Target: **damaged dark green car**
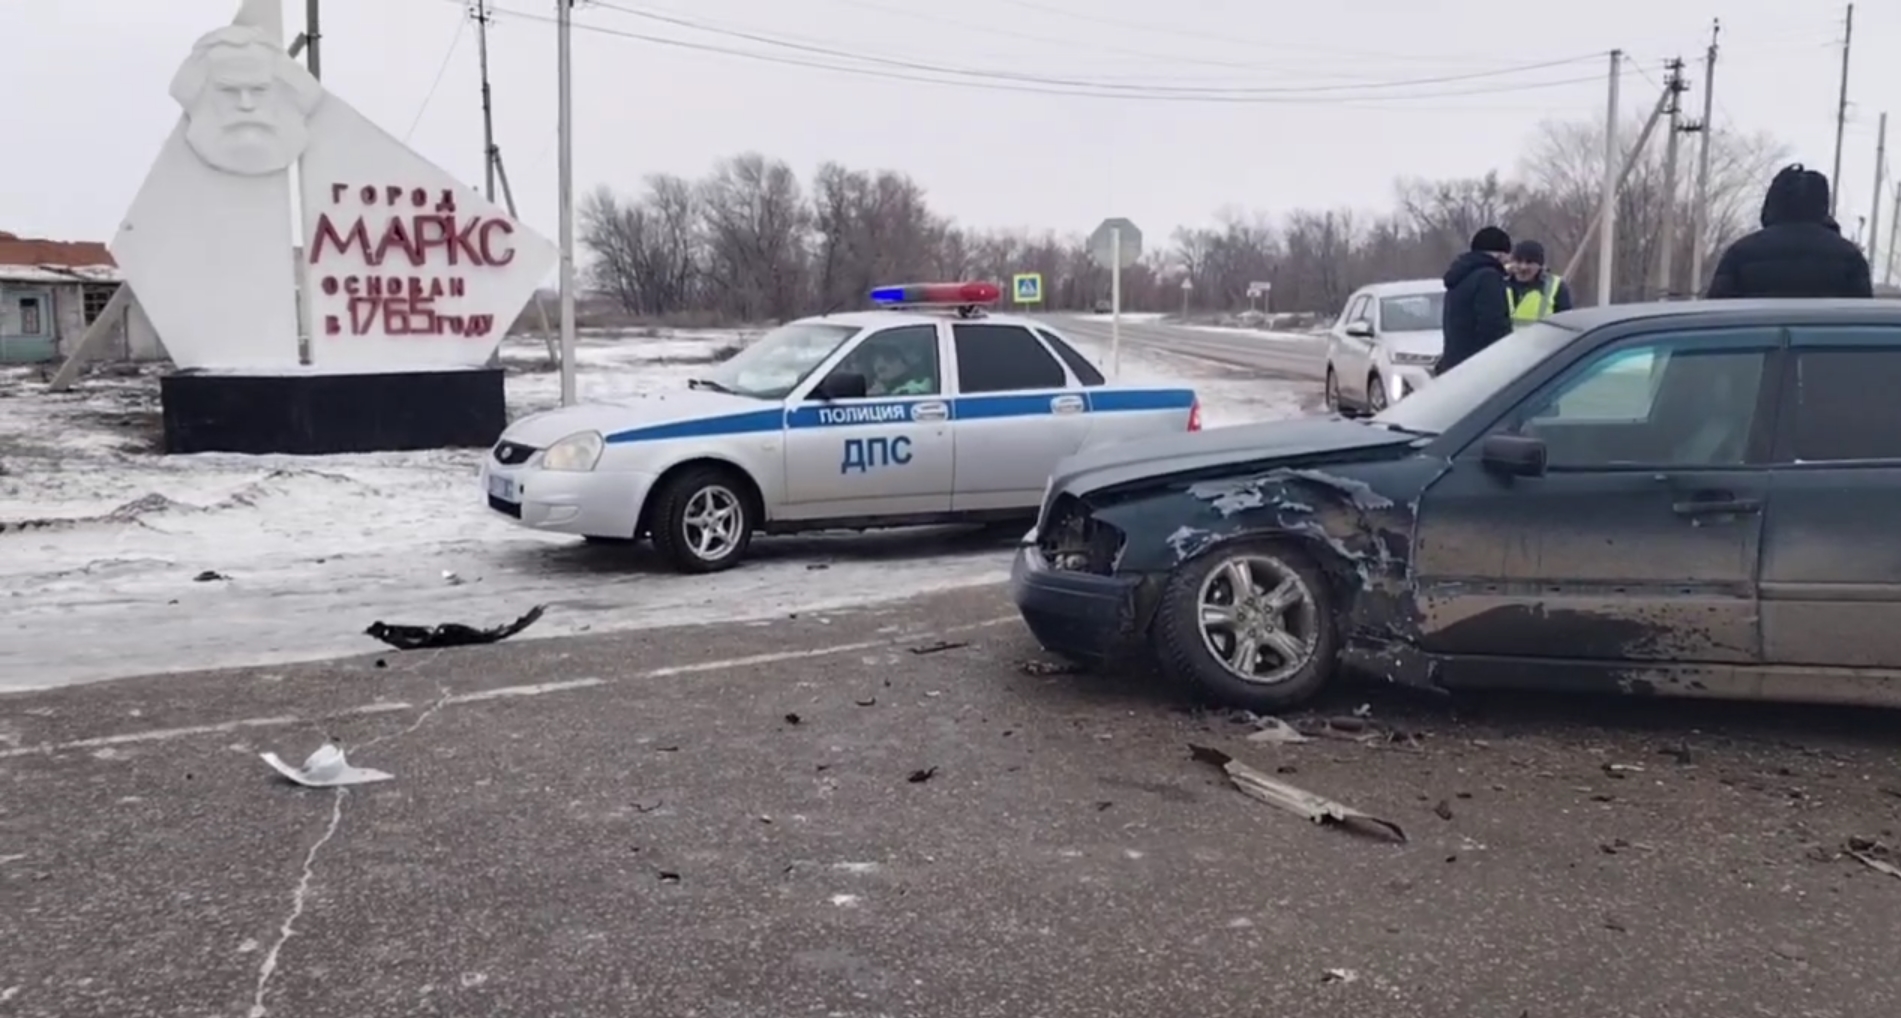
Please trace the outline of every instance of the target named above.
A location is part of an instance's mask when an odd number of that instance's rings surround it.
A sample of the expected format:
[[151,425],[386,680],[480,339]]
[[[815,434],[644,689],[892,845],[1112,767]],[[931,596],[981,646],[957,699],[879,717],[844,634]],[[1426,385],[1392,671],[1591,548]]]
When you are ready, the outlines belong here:
[[1861,301],[1698,301],[1572,310],[1517,332],[1371,419],[1312,418],[1212,430],[1088,450],[1060,464],[1013,568],[1013,597],[1042,645],[1072,659],[1098,663],[1149,650],[1167,673],[1216,702],[1255,711],[1281,710],[1312,697],[1346,669],[1437,691],[1482,686],[1868,704],[1901,704],[1901,399],[1901,302]]

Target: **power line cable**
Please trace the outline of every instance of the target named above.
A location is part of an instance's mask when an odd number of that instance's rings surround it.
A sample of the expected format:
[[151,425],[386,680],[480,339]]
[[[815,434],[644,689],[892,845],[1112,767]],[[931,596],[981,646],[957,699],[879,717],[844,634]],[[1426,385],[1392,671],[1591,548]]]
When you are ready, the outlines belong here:
[[412,138],[434,100],[441,85],[452,60],[459,47],[467,26],[467,21],[459,19],[448,48],[443,57],[435,76],[404,137],[405,145]]
[[[1317,96],[1192,94],[1157,93],[1152,91],[1111,91],[1039,86],[1017,81],[982,80],[981,72],[965,72],[976,77],[963,79],[936,77],[804,59],[574,22],[573,29],[682,49],[731,56],[765,63],[822,70],[873,78],[1022,94],[1132,101],[1260,105],[1337,106],[1351,108],[1350,104],[1370,100],[1411,100],[1511,93],[1603,81],[1602,75],[1516,83],[1512,85],[1400,94],[1373,94]],[[550,24],[557,20],[547,15],[492,6],[492,12]]]
[[[1162,53],[1147,49],[1136,49],[1049,35],[1036,34],[1009,27],[999,27],[989,22],[973,23],[971,19],[905,9],[869,0],[832,0],[833,3],[890,16],[950,27],[987,37],[1019,40],[1076,51],[1134,58],[1148,63],[1188,65],[1234,69],[1259,74],[1263,69],[1261,60],[1224,60],[1201,54]],[[1442,57],[1415,56],[1408,58],[1425,62],[1471,66],[1473,62]],[[1367,80],[1351,74],[1328,74],[1320,76],[1344,80]],[[1494,67],[1511,61],[1493,60],[1488,63]],[[1319,58],[1338,63],[1335,57],[1327,55]],[[1311,57],[1315,55],[1309,51],[1299,54]]]
[[1345,84],[1263,87],[1233,86],[1175,86],[1134,84],[1100,79],[1067,78],[1002,71],[985,71],[873,56],[800,43],[756,33],[713,27],[701,22],[598,0],[596,7],[664,24],[813,54],[905,69],[964,77],[1000,79],[1045,86],[1200,96],[1224,95],[1249,96],[1294,95],[1351,92],[1459,83],[1572,65],[1601,59],[1605,53],[1594,53],[1482,71],[1417,78]]
[[1217,34],[1186,30],[1179,27],[1134,21],[1075,11],[1026,0],[997,0],[1007,5],[1055,16],[1066,20],[1089,22],[1128,29],[1147,35],[1169,35],[1201,42],[1212,42],[1233,46],[1237,45],[1272,51],[1295,51],[1307,54],[1326,54],[1344,58],[1398,61],[1425,59],[1435,61],[1459,59],[1447,54],[1436,54],[1429,58],[1421,54],[1387,53],[1333,49],[1301,44],[1272,43],[1236,37],[1231,34]]

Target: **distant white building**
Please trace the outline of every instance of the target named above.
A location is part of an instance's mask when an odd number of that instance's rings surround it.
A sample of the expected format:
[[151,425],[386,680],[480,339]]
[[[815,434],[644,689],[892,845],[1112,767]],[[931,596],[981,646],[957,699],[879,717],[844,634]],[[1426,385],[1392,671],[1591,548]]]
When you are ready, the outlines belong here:
[[[103,311],[124,280],[105,244],[94,242],[68,242],[20,237],[0,230],[0,364],[43,363],[63,360]],[[157,360],[167,356],[154,329],[134,299],[105,340],[94,347],[93,356],[103,360]]]

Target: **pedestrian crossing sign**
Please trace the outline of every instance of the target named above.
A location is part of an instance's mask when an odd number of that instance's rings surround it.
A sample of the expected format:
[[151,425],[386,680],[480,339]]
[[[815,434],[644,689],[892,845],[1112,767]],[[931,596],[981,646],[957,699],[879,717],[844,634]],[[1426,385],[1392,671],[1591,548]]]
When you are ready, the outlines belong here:
[[1042,277],[1040,273],[1020,273],[1013,276],[1013,292],[1014,302],[1020,304],[1038,304],[1042,302]]

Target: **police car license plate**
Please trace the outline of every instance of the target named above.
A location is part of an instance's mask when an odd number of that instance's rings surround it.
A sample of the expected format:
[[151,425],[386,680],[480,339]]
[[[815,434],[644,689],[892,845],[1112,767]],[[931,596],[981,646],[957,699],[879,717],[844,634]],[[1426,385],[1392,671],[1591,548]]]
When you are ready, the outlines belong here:
[[488,479],[488,491],[491,496],[505,501],[514,502],[519,501],[519,490],[515,481],[511,478],[501,476],[491,475]]

